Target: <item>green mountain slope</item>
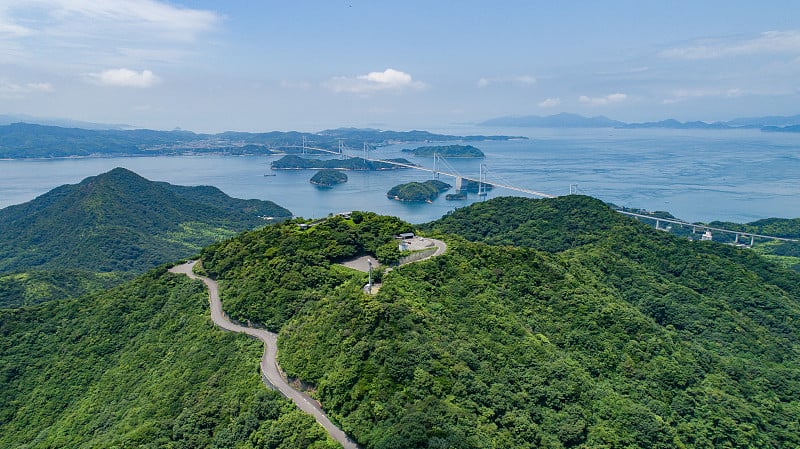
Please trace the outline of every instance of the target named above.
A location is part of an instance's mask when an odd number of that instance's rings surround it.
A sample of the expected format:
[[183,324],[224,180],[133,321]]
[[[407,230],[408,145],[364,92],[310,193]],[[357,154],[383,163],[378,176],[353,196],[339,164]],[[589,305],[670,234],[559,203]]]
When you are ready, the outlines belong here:
[[210,322],[207,293],[201,283],[158,269],[110,291],[75,300],[56,301],[0,313],[0,447],[21,448],[85,447],[258,448],[338,448],[312,419],[298,411],[292,403],[262,385],[257,365],[262,349],[255,341],[216,329]]
[[[252,232],[206,249],[202,256],[210,272],[220,280],[224,302],[242,318],[253,318],[280,330],[279,361],[288,374],[309,383],[329,413],[366,448],[418,447],[489,448],[567,447],[596,448],[794,447],[800,443],[800,275],[770,263],[753,252],[713,243],[685,241],[616,214],[597,200],[574,196],[547,200],[497,199],[460,210],[427,227],[444,234],[449,250],[441,257],[397,268],[383,276],[381,289],[373,296],[363,294],[364,275],[335,265],[336,259],[372,252],[402,225],[367,216],[351,222],[337,217],[304,232],[292,224]],[[456,232],[476,241],[464,241]]]
[[[115,273],[118,278],[127,278],[159,264],[191,255],[209,243],[267,223],[263,216],[285,218],[291,215],[289,211],[269,201],[232,199],[214,187],[187,187],[149,181],[126,169],[118,168],[107,173],[86,179],[79,184],[61,186],[29,202],[0,210],[0,301],[1,306],[16,306],[56,297],[38,283],[30,283],[31,276],[12,276],[13,273],[35,270],[39,272],[38,279],[65,280],[63,274],[42,275],[42,271],[72,270],[70,277],[87,286],[88,290],[107,285],[108,276],[98,277],[97,273]],[[62,290],[60,282],[51,285],[54,291]]]

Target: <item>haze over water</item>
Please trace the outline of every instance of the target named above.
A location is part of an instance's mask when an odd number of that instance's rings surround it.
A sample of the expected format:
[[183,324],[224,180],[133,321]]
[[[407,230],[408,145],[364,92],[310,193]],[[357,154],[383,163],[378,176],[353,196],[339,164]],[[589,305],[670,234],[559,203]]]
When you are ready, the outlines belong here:
[[[757,130],[734,130],[504,129],[464,128],[431,131],[460,135],[477,134],[525,135],[529,140],[496,141],[472,143],[486,153],[486,159],[451,159],[441,169],[477,178],[480,163],[486,164],[488,180],[556,195],[569,194],[570,185],[577,185],[578,192],[623,206],[669,211],[679,218],[694,221],[720,220],[746,222],[769,217],[800,218],[800,134],[782,133],[764,133]],[[319,189],[308,182],[314,171],[271,171],[268,163],[281,157],[184,156],[174,157],[98,158],[37,160],[0,160],[0,208],[28,201],[62,184],[72,184],[119,166],[130,169],[149,179],[184,185],[214,185],[233,197],[269,199],[289,209],[298,216],[317,217],[342,211],[367,210],[398,216],[415,224],[433,220],[453,209],[479,200],[474,194],[466,201],[446,201],[443,195],[431,204],[405,204],[386,198],[386,192],[395,184],[430,179],[431,173],[414,170],[379,172],[347,172],[349,182],[331,189]],[[400,150],[418,145],[407,144],[384,147],[371,152],[370,157],[405,157],[420,165],[432,167],[431,158],[413,158]],[[499,188],[491,191],[487,197],[524,194]],[[452,183],[453,179],[442,175],[441,180]],[[360,142],[350,142],[351,147],[360,148]],[[361,156],[362,152],[354,149],[352,155]]]

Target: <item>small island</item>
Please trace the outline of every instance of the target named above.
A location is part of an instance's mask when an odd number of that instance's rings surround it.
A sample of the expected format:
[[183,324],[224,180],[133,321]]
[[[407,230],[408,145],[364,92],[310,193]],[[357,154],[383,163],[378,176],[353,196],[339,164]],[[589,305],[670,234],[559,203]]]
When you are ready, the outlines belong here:
[[330,188],[338,184],[344,183],[348,181],[348,178],[346,174],[339,170],[327,169],[318,171],[310,180],[310,183],[320,187]]
[[321,170],[323,169],[375,171],[403,169],[415,165],[404,158],[388,159],[384,162],[378,161],[368,160],[358,157],[342,159],[324,159],[304,158],[293,155],[287,155],[276,161],[272,162],[271,167],[275,170],[291,170],[310,169]]
[[445,197],[446,200],[451,201],[466,200],[467,198],[467,193],[465,192],[456,192],[458,193],[447,194]]
[[435,180],[430,180],[423,182],[411,182],[395,186],[387,192],[387,197],[395,200],[407,202],[431,202],[437,198],[439,194],[451,188],[451,185],[441,181]]
[[412,149],[404,149],[401,151],[411,153],[415,156],[426,157],[431,157],[435,154],[439,156],[453,158],[484,158],[485,154],[479,149],[471,145],[448,145],[444,146],[425,146]]

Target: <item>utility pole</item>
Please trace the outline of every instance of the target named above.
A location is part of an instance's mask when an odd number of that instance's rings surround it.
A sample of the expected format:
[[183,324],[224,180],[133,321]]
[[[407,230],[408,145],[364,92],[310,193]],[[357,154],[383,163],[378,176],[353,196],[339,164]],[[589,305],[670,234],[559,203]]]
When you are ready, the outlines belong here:
[[367,259],[368,267],[368,294],[371,294],[372,286],[372,264],[371,259]]

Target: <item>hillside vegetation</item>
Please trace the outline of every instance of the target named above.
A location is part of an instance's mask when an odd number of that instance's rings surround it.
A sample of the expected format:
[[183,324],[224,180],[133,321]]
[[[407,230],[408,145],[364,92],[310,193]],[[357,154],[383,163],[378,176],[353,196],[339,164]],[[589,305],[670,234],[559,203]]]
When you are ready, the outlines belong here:
[[289,218],[291,212],[269,201],[233,199],[214,187],[187,187],[149,181],[126,169],[118,168],[106,173],[85,179],[79,184],[61,186],[29,202],[0,209],[0,298],[0,307],[17,306],[66,296],[74,296],[108,286],[163,263],[196,254],[202,247],[222,238],[230,237],[241,231],[270,223],[262,217]]
[[[758,234],[774,236],[800,240],[800,218],[789,219],[769,218],[743,224],[716,221],[709,223],[710,226]],[[800,242],[772,241],[757,244],[755,248],[759,253],[764,254],[767,258],[796,271],[800,271]],[[719,236],[725,238],[730,236]]]
[[304,231],[292,223],[251,232],[208,248],[202,255],[206,269],[220,281],[225,307],[233,314],[265,323],[270,329],[280,329],[279,360],[286,373],[309,383],[329,414],[366,448],[553,448],[794,447],[800,443],[800,275],[770,263],[753,252],[719,244],[681,240],[619,215],[592,198],[574,196],[543,200],[500,198],[461,209],[424,227],[447,241],[449,250],[441,257],[397,268],[383,276],[381,290],[373,296],[363,294],[364,274],[335,265],[336,261],[362,254],[375,254],[405,227],[396,220],[365,214],[354,215],[351,221],[336,217]]
[[326,169],[318,171],[310,180],[310,183],[322,187],[332,187],[338,184],[344,183],[348,181],[347,175],[339,170]]
[[263,385],[257,368],[262,346],[253,340],[215,329],[208,314],[208,295],[201,283],[157,269],[110,291],[74,300],[57,301],[0,313],[0,447],[17,448],[96,447],[242,448],[334,448],[339,446],[327,437],[322,428],[290,402]]
[[415,156],[422,157],[431,157],[435,155],[452,158],[482,158],[486,156],[481,150],[471,145],[441,145],[439,146],[424,146],[413,149],[403,149],[402,151],[411,153]]

